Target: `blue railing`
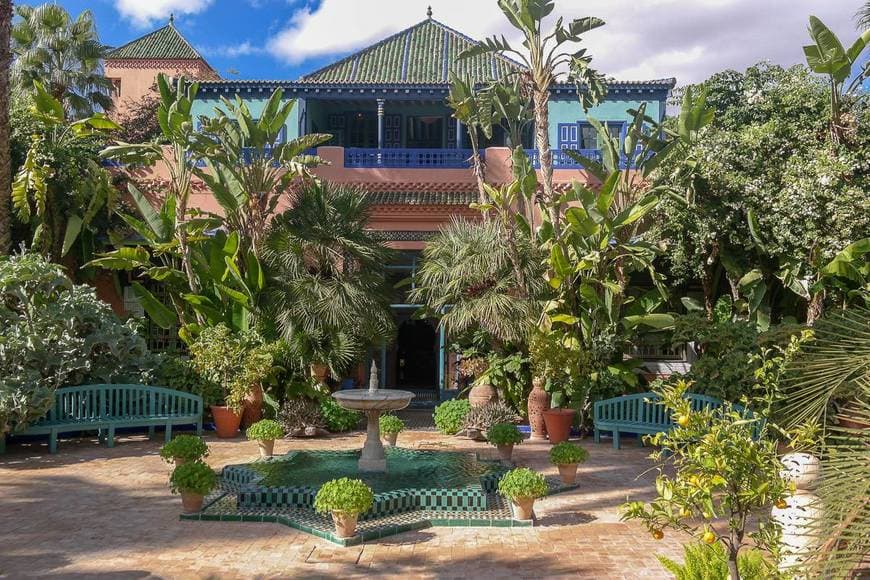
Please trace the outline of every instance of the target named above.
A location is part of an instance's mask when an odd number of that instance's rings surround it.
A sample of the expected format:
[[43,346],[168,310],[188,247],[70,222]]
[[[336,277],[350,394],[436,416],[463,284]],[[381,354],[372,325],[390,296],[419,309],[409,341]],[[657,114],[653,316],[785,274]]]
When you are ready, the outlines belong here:
[[[559,169],[583,169],[582,163],[575,160],[561,150],[552,150],[553,160],[553,167]],[[602,160],[601,150],[597,149],[578,149],[577,153],[600,163]],[[537,149],[526,149],[525,151],[532,163],[533,167],[540,168],[540,158]]]
[[354,168],[374,168],[378,167],[395,168],[470,168],[471,149],[429,149],[395,148],[380,149],[374,148],[344,148],[344,166]]

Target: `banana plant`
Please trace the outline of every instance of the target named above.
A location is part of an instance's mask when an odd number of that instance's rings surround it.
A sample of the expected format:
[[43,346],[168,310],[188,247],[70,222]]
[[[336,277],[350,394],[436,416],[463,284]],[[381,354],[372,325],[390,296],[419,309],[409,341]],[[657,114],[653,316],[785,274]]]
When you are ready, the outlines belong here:
[[[76,168],[79,173],[75,192],[67,191],[55,182],[54,157],[57,153],[88,148],[120,127],[100,112],[74,122],[69,119],[61,101],[55,98],[39,82],[35,82],[32,100],[32,111],[42,130],[33,136],[24,161],[13,181],[11,195],[12,205],[19,220],[23,223],[35,222],[32,245],[55,260],[66,256],[74,244],[89,227],[92,221],[104,207],[113,210],[116,200],[116,193],[105,170],[90,158],[86,159],[81,166]],[[87,200],[83,206],[66,208],[61,200],[70,198]]]
[[[813,72],[827,76],[830,85],[831,105],[831,135],[835,144],[840,142],[848,128],[843,124],[842,113],[843,96],[857,92],[870,71],[870,63],[865,63],[863,69],[849,82],[853,67],[860,62],[861,55],[870,41],[870,30],[865,30],[847,50],[837,36],[818,17],[810,16],[808,30],[813,43],[803,47],[808,66]],[[858,98],[866,99],[866,93]]]
[[494,109],[492,96],[486,91],[478,90],[470,76],[462,77],[451,71],[447,104],[453,111],[453,117],[463,123],[466,127],[472,154],[471,161],[478,188],[479,203],[486,203],[487,197],[485,186],[485,167],[480,154],[480,146],[479,137],[481,133],[488,139],[492,137],[493,126],[501,121],[501,115]]
[[222,221],[228,231],[239,233],[241,243],[259,255],[259,243],[269,220],[292,181],[298,177],[311,178],[309,169],[325,162],[317,156],[306,154],[307,150],[326,142],[332,137],[328,134],[310,134],[287,141],[284,137],[287,119],[295,105],[295,100],[284,100],[282,89],[275,89],[257,119],[238,95],[233,102],[223,97],[221,106],[216,108],[213,118],[200,117],[201,130],[215,141],[208,149],[208,155],[204,158],[205,168],[196,168],[194,173],[207,184],[223,210]]

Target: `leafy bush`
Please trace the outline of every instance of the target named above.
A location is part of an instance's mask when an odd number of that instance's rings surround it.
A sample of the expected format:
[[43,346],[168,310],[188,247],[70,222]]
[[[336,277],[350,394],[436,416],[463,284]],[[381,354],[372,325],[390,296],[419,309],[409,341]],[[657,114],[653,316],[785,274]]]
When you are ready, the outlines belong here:
[[493,425],[486,434],[489,444],[497,446],[508,445],[513,445],[522,443],[523,439],[522,435],[515,425],[507,423],[501,423]]
[[246,431],[246,435],[249,440],[265,441],[277,439],[283,437],[285,433],[281,426],[277,421],[269,419],[263,419],[249,426]]
[[588,458],[588,451],[579,445],[572,444],[566,441],[557,444],[552,447],[549,453],[550,461],[555,465],[562,465],[580,463],[585,462]]
[[52,405],[54,392],[58,387],[92,383],[152,383],[156,359],[148,350],[145,342],[138,334],[136,321],[121,322],[108,305],[97,298],[92,288],[73,284],[66,276],[62,267],[48,262],[42,256],[27,253],[0,258],[0,408],[7,423],[14,429],[21,430],[29,423],[42,417]]
[[465,416],[463,422],[463,427],[480,430],[485,433],[494,425],[501,423],[516,423],[519,418],[514,410],[503,401],[495,401],[479,406],[471,407]]
[[539,498],[547,495],[549,489],[544,476],[528,468],[516,468],[505,474],[500,481],[498,487],[499,494],[510,500],[521,498]]
[[215,472],[206,464],[200,461],[196,461],[176,466],[170,477],[170,488],[173,494],[185,493],[189,493],[201,495],[206,495],[214,489],[217,482],[217,478]]
[[361,480],[344,477],[326,482],[319,490],[315,498],[314,507],[317,512],[322,512],[338,511],[350,513],[364,513],[372,507],[374,499],[373,491]]
[[306,397],[299,397],[285,401],[278,414],[278,420],[287,434],[293,434],[310,428],[317,429],[323,429],[326,425],[321,411],[320,404],[316,401]]
[[436,407],[434,413],[434,422],[439,431],[448,435],[453,435],[459,432],[463,425],[464,419],[469,412],[471,407],[467,399],[454,399],[445,401]]
[[[710,545],[702,543],[684,545],[684,563],[680,564],[664,556],[657,556],[659,561],[666,570],[674,575],[675,580],[725,580],[729,578],[728,566],[724,548],[718,543]],[[748,550],[738,556],[738,568],[741,580],[769,580],[776,576],[765,561],[761,553],[756,550]]]
[[325,397],[320,404],[320,412],[328,430],[332,432],[344,432],[352,430],[356,428],[360,422],[361,416],[359,412],[343,408],[331,397]]
[[223,392],[220,385],[209,379],[198,370],[189,357],[172,354],[163,354],[156,373],[157,374],[156,383],[177,390],[194,394],[202,397],[205,406],[218,405],[224,403]]
[[176,459],[180,459],[186,462],[198,461],[209,455],[209,450],[207,445],[201,437],[192,435],[178,435],[169,442],[163,445],[160,451],[160,457],[168,463],[172,462]]
[[385,434],[392,434],[401,432],[405,428],[405,424],[401,419],[394,415],[390,414],[383,414],[379,419],[379,423],[380,431]]
[[488,367],[482,377],[497,390],[502,398],[513,408],[518,410],[522,415],[526,415],[527,400],[532,384],[530,360],[527,354],[523,352],[513,352],[508,354],[496,352],[492,352],[487,357]]

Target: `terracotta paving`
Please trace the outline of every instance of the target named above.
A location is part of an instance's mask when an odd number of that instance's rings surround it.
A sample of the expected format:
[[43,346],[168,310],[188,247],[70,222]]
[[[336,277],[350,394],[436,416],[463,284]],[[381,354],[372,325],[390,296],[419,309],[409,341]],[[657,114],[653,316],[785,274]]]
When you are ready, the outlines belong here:
[[[539,519],[535,528],[427,528],[346,549],[277,524],[201,522],[179,522],[180,500],[167,491],[168,466],[158,458],[160,443],[135,435],[121,438],[113,450],[98,445],[96,439],[61,440],[59,454],[50,456],[44,444],[10,444],[6,455],[0,457],[0,579],[42,576],[69,578],[269,578],[288,577],[533,578],[551,577],[596,578],[667,578],[654,555],[679,556],[683,537],[669,536],[657,543],[636,523],[620,523],[617,508],[626,498],[649,498],[653,473],[636,478],[650,466],[644,450],[629,445],[619,451],[586,440],[581,443],[590,451],[590,461],[580,466],[578,490],[540,500],[536,507]],[[423,431],[402,433],[399,444],[415,448],[470,450],[495,457],[495,450],[483,444]],[[212,452],[207,461],[215,468],[255,457],[257,444],[242,440],[220,440],[208,435]],[[278,441],[276,453],[294,449],[348,449],[362,446],[362,433],[325,439]],[[553,475],[557,471],[547,463],[547,444],[527,442],[515,449],[515,461]]]

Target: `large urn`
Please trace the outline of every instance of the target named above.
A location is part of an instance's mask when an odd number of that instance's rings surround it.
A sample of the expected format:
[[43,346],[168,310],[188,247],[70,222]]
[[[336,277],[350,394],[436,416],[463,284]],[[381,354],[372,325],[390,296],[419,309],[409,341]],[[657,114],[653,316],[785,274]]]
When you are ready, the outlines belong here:
[[543,412],[550,408],[550,395],[543,389],[544,380],[535,376],[532,381],[533,387],[528,397],[527,402],[528,416],[531,432],[530,440],[547,440],[547,435]]

